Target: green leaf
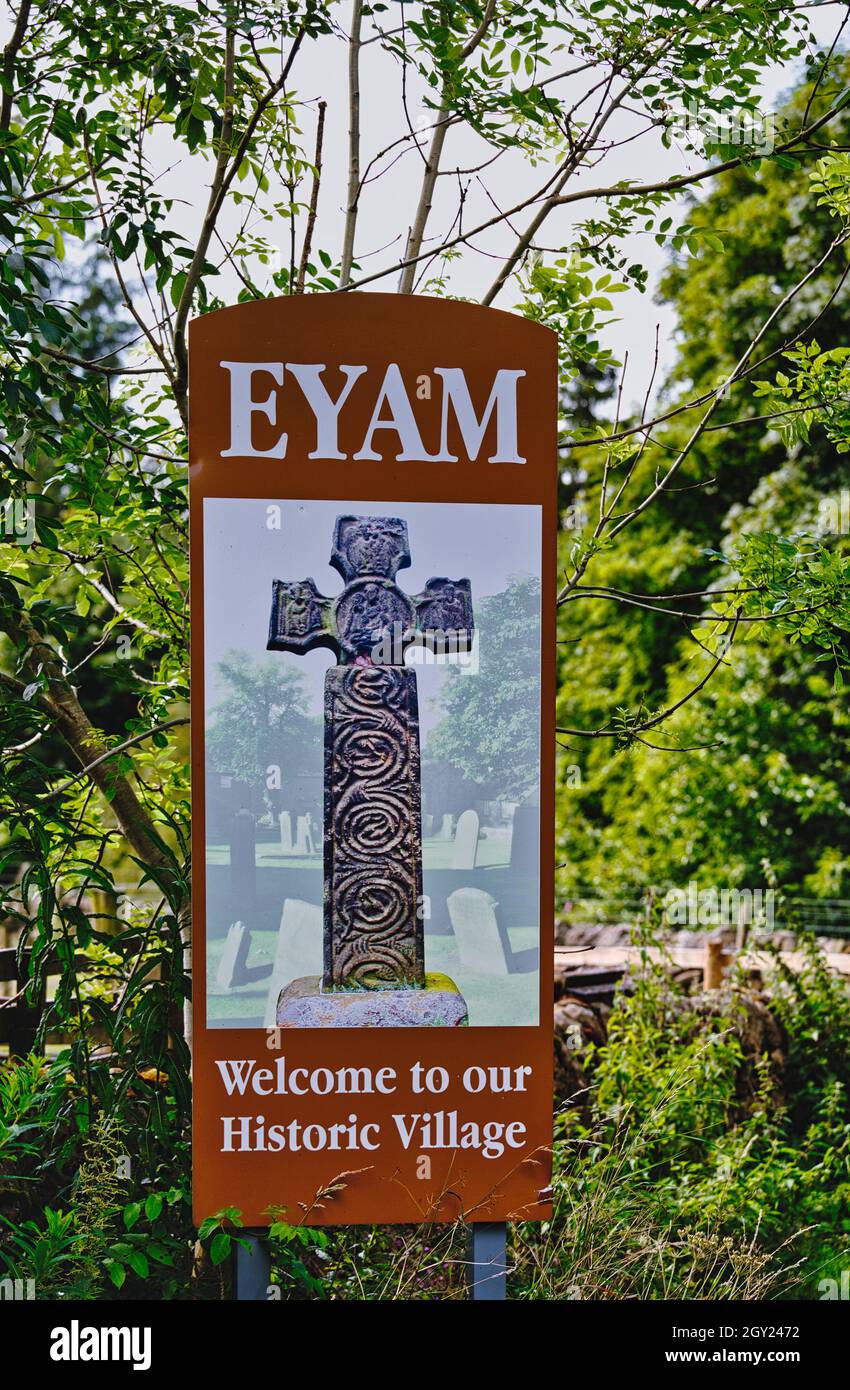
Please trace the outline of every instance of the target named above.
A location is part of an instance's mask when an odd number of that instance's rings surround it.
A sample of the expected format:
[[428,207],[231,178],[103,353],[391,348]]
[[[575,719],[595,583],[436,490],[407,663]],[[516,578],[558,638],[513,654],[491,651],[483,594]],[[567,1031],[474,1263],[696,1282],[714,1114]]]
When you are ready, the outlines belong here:
[[138,1220],[142,1210],[142,1204],[139,1202],[132,1202],[125,1206],[123,1214],[123,1219],[126,1230],[131,1230]]
[[183,291],[187,278],[187,271],[179,271],[172,279],[170,290],[170,296],[172,303],[175,308],[179,306]]
[[229,1234],[225,1232],[220,1232],[213,1237],[210,1247],[210,1257],[214,1265],[219,1265],[229,1256],[231,1249],[231,1238]]
[[146,1279],[150,1271],[149,1263],[147,1258],[140,1250],[132,1250],[127,1257],[127,1262],[133,1271],[141,1278]]
[[159,1215],[163,1207],[164,1201],[162,1194],[156,1193],[148,1196],[145,1203],[145,1213],[149,1221],[154,1222]]

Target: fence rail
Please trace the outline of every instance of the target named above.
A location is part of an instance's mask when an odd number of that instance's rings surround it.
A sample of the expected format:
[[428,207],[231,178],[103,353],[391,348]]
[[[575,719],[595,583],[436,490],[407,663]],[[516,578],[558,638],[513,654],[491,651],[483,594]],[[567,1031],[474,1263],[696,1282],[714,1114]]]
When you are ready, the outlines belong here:
[[[17,948],[1,948],[0,953],[0,983],[15,985],[15,992],[11,998],[0,998],[0,1046],[7,1044],[10,1056],[23,1056],[33,1050],[38,1030],[47,1003],[46,980],[61,975],[63,967],[55,953],[48,957],[43,974],[42,982],[33,999],[27,999],[24,994],[29,978],[31,952],[27,950],[19,954]],[[91,964],[87,957],[79,953],[75,957],[75,964],[82,969]]]

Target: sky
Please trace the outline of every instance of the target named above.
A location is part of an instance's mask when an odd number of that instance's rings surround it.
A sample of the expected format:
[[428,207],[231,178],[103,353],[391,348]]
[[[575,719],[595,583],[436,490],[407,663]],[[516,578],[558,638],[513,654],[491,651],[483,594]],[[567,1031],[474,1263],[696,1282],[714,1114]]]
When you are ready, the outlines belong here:
[[[627,257],[647,265],[650,280],[644,294],[632,289],[614,297],[618,320],[601,338],[621,362],[629,355],[623,394],[624,408],[643,401],[652,372],[657,324],[660,347],[656,389],[675,360],[675,316],[669,308],[652,301],[669,254],[649,235],[636,235],[623,244]],[[347,45],[342,38],[304,47],[295,72],[295,91],[300,100],[328,100],[319,209],[321,241],[336,256],[342,238],[347,170]],[[375,167],[388,169],[366,189],[359,214],[356,250],[362,273],[368,274],[400,257],[420,185],[422,162],[414,150],[392,164],[393,155]],[[363,51],[361,115],[363,166],[405,128],[400,98],[400,69],[375,43]],[[651,181],[701,168],[705,161],[681,148],[664,149],[656,133],[611,150],[600,167],[577,175],[575,187],[626,180]],[[464,252],[462,277],[453,280],[453,292],[472,298],[481,297],[500,267],[499,255],[511,247],[514,236],[504,227],[478,238],[476,248]],[[543,181],[544,170],[530,168],[527,159],[522,170],[511,156],[486,171],[489,196],[502,208],[517,203],[519,186],[536,187]],[[540,236],[546,246],[558,247],[570,239],[571,222],[591,216],[596,206],[591,202],[553,211]],[[453,130],[446,139],[442,165],[446,170],[473,165],[484,150],[475,137]],[[767,72],[759,92],[761,113],[773,112],[800,72],[777,66]],[[454,180],[439,180],[428,230],[434,234],[449,225],[456,205]],[[806,13],[817,41],[830,43],[846,6],[826,4]],[[473,182],[468,195],[467,222],[482,221],[494,211],[488,197]],[[634,116],[625,111],[610,129],[612,139],[628,139],[639,128]],[[410,99],[412,123],[428,126],[434,115]],[[511,308],[517,297],[507,286],[496,301],[498,307]],[[396,275],[375,282],[374,290],[395,289]],[[521,215],[515,225],[524,227],[527,214]],[[408,3],[407,13],[420,7]]]
[[[308,106],[300,109],[306,147],[311,148],[318,99],[328,101],[319,207],[319,244],[337,258],[342,238],[347,175],[347,45],[343,34],[303,46],[294,69],[292,97]],[[669,308],[652,302],[668,253],[649,235],[636,235],[623,244],[629,260],[640,260],[650,272],[647,291],[630,290],[614,298],[618,321],[603,331],[602,340],[622,363],[629,354],[622,401],[626,409],[643,400],[651,378],[657,326],[660,346],[656,392],[675,358],[675,317]],[[422,156],[410,146],[400,159],[395,150],[377,161],[372,172],[381,174],[363,191],[355,252],[364,275],[386,266],[401,256],[421,180]],[[584,170],[569,187],[628,179],[644,182],[688,172],[705,161],[677,146],[665,151],[656,133],[633,139],[640,129],[635,115],[624,111],[610,129],[611,138],[630,141],[607,154],[599,170]],[[401,69],[374,43],[362,49],[362,168],[407,127],[401,96]],[[181,153],[179,160],[165,136],[150,143],[159,192],[174,198],[177,228],[192,240],[204,213],[211,166],[204,160]],[[512,152],[486,170],[487,191],[473,176],[468,189],[465,226],[484,220],[497,206],[509,207],[544,180],[545,166],[533,170],[524,155]],[[472,299],[483,295],[515,237],[504,226],[482,235],[465,253],[451,291]],[[484,150],[472,134],[452,129],[447,137],[442,166],[446,170],[472,168]],[[594,211],[593,202],[556,210],[546,223],[540,239],[553,249],[569,242],[572,218],[584,219]],[[766,71],[759,95],[762,114],[773,112],[802,70],[776,67]],[[816,42],[829,44],[847,6],[830,3],[804,7]],[[435,235],[447,230],[455,211],[456,179],[439,180],[428,230]],[[407,78],[408,113],[414,127],[427,126],[433,118],[421,101],[423,88]],[[240,285],[236,273],[225,263],[215,291],[228,303],[236,297]],[[288,223],[280,217],[260,230],[288,257]],[[517,297],[508,285],[496,301],[498,307],[511,308]],[[375,290],[393,290],[398,282],[395,274],[374,283]],[[223,230],[236,225],[237,210],[232,210],[222,223]],[[0,25],[0,43],[9,33],[8,13]],[[404,8],[409,18],[420,6],[412,0]],[[347,23],[348,7],[338,11],[341,23]],[[517,230],[525,226],[526,213],[516,221]]]

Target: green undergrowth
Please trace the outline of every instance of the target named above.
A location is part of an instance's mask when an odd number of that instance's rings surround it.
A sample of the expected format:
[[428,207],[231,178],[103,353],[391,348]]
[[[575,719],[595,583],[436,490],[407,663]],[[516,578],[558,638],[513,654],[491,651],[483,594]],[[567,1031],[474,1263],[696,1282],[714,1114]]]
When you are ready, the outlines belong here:
[[[744,1026],[754,986],[735,978],[706,1009],[648,957],[610,1013],[606,1046],[586,1044],[579,1060],[590,1081],[587,1091],[555,1116],[553,1211],[549,1221],[509,1226],[509,1296],[515,1299],[817,1299],[822,1281],[839,1277],[850,1255],[850,1013],[846,984],[827,969],[812,939],[801,939],[805,966],[795,975],[776,957],[758,1007],[768,1005],[780,1043],[771,1054],[753,1051]],[[232,1297],[232,1256],[242,1236],[238,1206],[211,1217],[197,1233],[191,1225],[187,1123],[164,1077],[139,1077],[130,1088],[93,1087],[101,1100],[91,1117],[64,1061],[34,1058],[0,1067],[0,1277],[35,1280],[36,1298],[218,1299]],[[282,1208],[271,1227],[272,1299],[449,1299],[466,1297],[466,1229],[463,1223],[417,1227],[306,1228],[289,1223]]]

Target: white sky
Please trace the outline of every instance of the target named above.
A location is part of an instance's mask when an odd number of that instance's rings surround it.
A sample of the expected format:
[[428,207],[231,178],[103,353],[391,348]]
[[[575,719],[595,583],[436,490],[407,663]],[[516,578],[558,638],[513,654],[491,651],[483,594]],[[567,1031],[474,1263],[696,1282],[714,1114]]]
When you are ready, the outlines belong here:
[[[347,45],[342,36],[304,45],[293,69],[292,95],[301,102],[328,101],[317,235],[313,250],[323,247],[336,259],[341,245],[347,177]],[[630,261],[641,261],[650,273],[646,293],[632,291],[614,297],[619,321],[603,332],[602,341],[621,360],[630,355],[623,400],[627,406],[643,399],[651,373],[656,323],[660,330],[659,385],[675,359],[674,318],[669,309],[654,304],[653,295],[667,256],[650,235],[636,235],[623,247]],[[365,190],[359,215],[356,252],[364,275],[400,259],[419,189],[423,159],[409,146],[408,152]],[[362,166],[406,129],[400,90],[400,68],[374,43],[362,50]],[[652,181],[702,166],[703,160],[678,148],[664,149],[656,132],[611,151],[598,168],[580,173],[570,188],[623,180]],[[160,168],[159,191],[177,199],[173,216],[178,230],[193,240],[206,204],[210,164],[181,152],[176,164],[174,147],[164,138],[151,146],[154,167]],[[487,192],[475,182],[470,186],[464,225],[479,223],[494,211],[491,198],[501,207],[510,206],[545,180],[546,166],[533,169],[523,155],[511,153],[487,170]],[[504,227],[483,234],[455,265],[452,292],[477,299],[490,284],[515,237]],[[583,220],[595,210],[592,202],[554,211],[538,237],[546,247],[569,245],[572,220]],[[483,147],[469,132],[449,131],[441,167],[446,170],[466,167],[479,161]],[[829,44],[847,7],[842,3],[805,7],[815,41]],[[775,67],[767,72],[759,94],[762,113],[771,112],[802,71]],[[450,225],[456,205],[456,180],[440,179],[428,231],[437,237]],[[214,287],[226,302],[235,299],[240,281],[227,265]],[[417,101],[422,93],[408,80],[408,106],[415,126],[434,119]],[[622,140],[641,128],[635,117],[624,112],[607,133]],[[288,223],[281,219],[263,231],[288,256]],[[315,108],[301,113],[306,147],[312,150]],[[517,297],[509,284],[496,301],[498,307],[511,308]],[[372,288],[392,291],[398,281],[395,274],[376,282]],[[224,231],[237,225],[233,209],[221,225]],[[9,33],[8,15],[0,24],[0,43]],[[527,212],[516,217],[516,230],[526,226]],[[347,24],[349,7],[341,6],[339,20]],[[414,3],[404,6],[408,15],[419,7]]]

